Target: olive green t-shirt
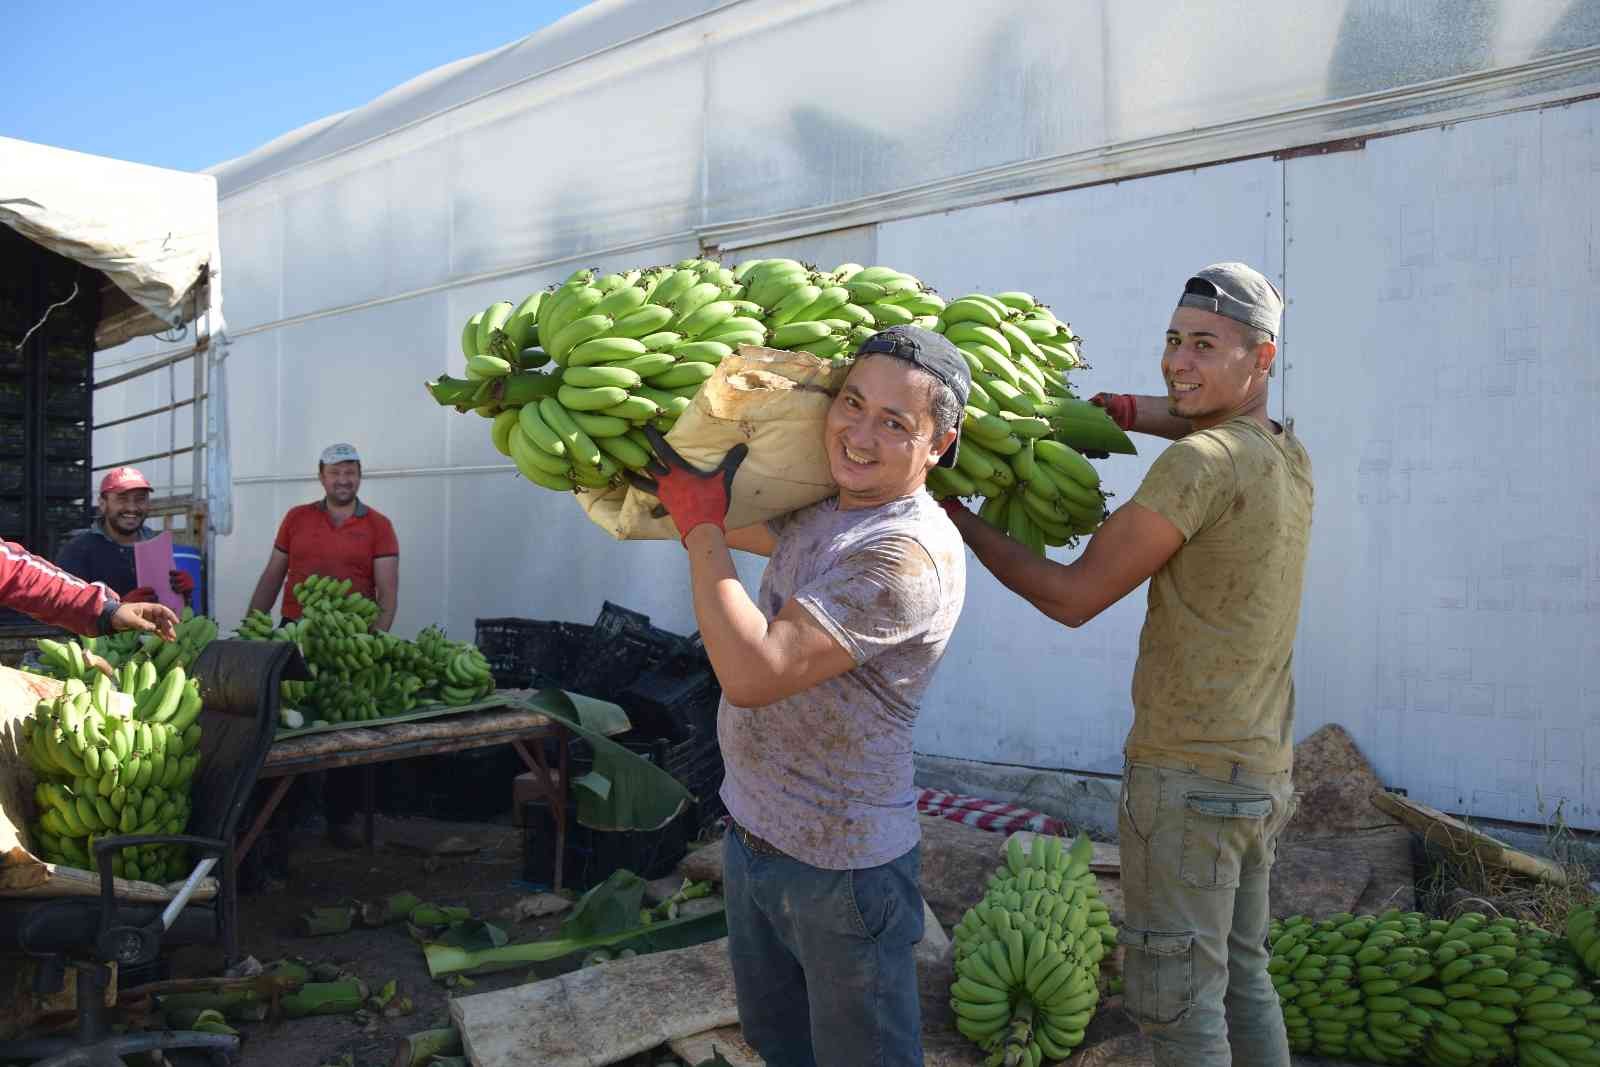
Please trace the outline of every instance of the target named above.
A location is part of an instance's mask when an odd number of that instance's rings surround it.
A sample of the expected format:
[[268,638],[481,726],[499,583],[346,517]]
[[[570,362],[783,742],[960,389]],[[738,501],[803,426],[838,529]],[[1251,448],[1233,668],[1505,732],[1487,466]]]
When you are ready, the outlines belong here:
[[1147,610],[1133,682],[1134,723],[1124,750],[1130,761],[1179,761],[1212,768],[1234,763],[1249,773],[1275,773],[1291,768],[1294,695],[1292,660],[1313,505],[1311,466],[1306,450],[1288,430],[1277,433],[1254,419],[1240,417],[1178,439],[1157,458],[1132,500],[1172,521],[1186,541],[1150,580]]

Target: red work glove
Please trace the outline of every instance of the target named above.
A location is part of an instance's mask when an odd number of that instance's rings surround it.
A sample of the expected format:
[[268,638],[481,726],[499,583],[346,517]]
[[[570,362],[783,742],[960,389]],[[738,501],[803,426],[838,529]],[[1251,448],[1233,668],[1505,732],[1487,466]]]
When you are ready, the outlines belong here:
[[169,572],[170,586],[173,592],[186,599],[193,592],[195,585],[193,577],[184,571],[175,569]]
[[1103,408],[1117,425],[1124,431],[1133,431],[1137,417],[1137,401],[1135,395],[1099,393],[1090,398],[1091,403]]
[[951,496],[939,499],[937,503],[950,517],[953,522],[961,514],[970,514],[969,509],[962,503],[958,497]]
[[153,587],[141,586],[130,590],[120,597],[121,603],[158,603],[158,597]]
[[748,453],[748,445],[740,444],[729,450],[719,465],[711,471],[700,471],[683,460],[656,429],[649,427],[644,432],[656,456],[646,469],[653,478],[630,471],[627,478],[634,486],[657,497],[670,516],[683,539],[697,526],[709,523],[724,531],[734,474]]

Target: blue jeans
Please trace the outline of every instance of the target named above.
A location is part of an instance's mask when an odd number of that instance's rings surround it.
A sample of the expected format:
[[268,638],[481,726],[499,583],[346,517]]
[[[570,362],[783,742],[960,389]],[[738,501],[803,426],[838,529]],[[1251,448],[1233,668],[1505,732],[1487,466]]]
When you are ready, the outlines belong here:
[[920,1006],[914,950],[923,933],[919,846],[885,865],[843,872],[816,868],[789,857],[752,853],[733,831],[725,836],[724,883],[730,954],[743,1035],[771,1067],[920,1067],[922,1061]]

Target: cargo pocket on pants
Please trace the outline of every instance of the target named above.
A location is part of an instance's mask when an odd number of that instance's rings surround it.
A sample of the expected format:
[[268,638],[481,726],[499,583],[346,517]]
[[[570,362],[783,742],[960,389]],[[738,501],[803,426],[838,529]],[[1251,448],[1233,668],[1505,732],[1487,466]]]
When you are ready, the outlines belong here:
[[1126,950],[1124,958],[1124,1008],[1138,1022],[1145,1025],[1166,1025],[1180,1020],[1194,1001],[1193,967],[1194,933],[1158,933],[1123,927],[1118,931],[1118,941]]
[[1179,875],[1183,885],[1195,888],[1235,888],[1239,886],[1244,852],[1262,840],[1266,823],[1272,812],[1273,799],[1266,795],[1189,794],[1185,799]]

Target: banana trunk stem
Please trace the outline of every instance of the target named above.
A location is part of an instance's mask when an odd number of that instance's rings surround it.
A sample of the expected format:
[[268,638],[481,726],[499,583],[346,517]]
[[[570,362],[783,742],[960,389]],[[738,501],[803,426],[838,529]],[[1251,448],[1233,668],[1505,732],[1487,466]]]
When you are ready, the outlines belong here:
[[1035,1007],[1031,1000],[1024,998],[1017,1006],[1013,1014],[1005,1045],[1006,1053],[1003,1061],[1004,1067],[1021,1067],[1027,1063],[1028,1057],[1026,1050],[1033,1038],[1033,1023]]

